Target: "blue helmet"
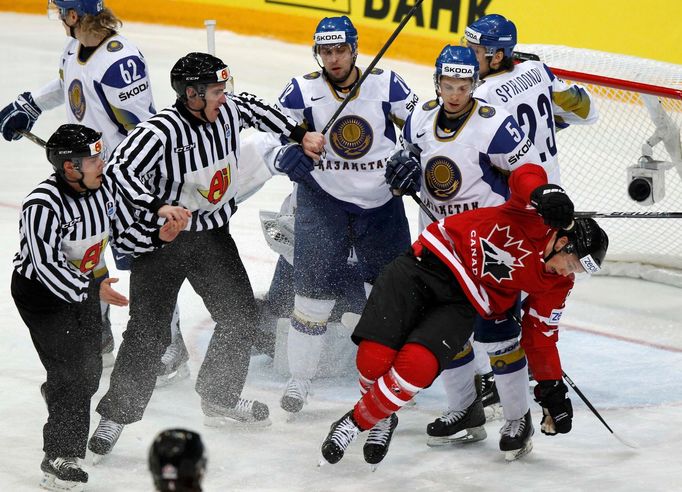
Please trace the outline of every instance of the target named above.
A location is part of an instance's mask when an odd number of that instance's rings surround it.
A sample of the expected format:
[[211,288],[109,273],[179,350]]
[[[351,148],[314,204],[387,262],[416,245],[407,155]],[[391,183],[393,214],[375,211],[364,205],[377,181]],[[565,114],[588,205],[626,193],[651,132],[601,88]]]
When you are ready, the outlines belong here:
[[338,17],[326,17],[321,20],[315,30],[313,51],[317,55],[317,48],[321,45],[335,45],[348,43],[351,47],[352,53],[357,54],[358,38],[358,34],[356,29],[350,19],[346,16],[340,16]]
[[482,17],[468,26],[465,30],[465,34],[464,38],[468,43],[480,45],[486,48],[486,54],[492,56],[500,49],[504,51],[504,56],[510,58],[517,42],[517,32],[516,27],[513,22],[498,14],[491,14]]
[[95,15],[99,14],[104,9],[103,0],[49,0],[48,5],[48,10],[52,4],[53,5],[60,10],[62,14],[64,14],[71,9],[75,10],[80,17],[86,14]]
[[469,78],[473,79],[472,91],[476,86],[479,79],[479,64],[475,54],[471,48],[459,46],[446,45],[442,50],[437,59],[435,65],[434,82],[438,91],[439,87],[439,81],[441,76],[447,76],[455,78]]

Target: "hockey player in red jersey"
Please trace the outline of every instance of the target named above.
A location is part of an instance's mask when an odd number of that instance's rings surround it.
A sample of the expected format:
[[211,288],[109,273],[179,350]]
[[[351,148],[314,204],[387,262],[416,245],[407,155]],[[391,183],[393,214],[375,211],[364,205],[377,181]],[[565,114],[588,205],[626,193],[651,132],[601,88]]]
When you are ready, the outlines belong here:
[[[512,196],[505,204],[450,216],[428,226],[413,245],[412,250],[390,263],[378,279],[352,337],[359,346],[357,360],[360,382],[369,389],[350,411],[333,424],[322,446],[322,455],[328,463],[337,463],[358,434],[398,411],[421,389],[429,386],[454,355],[460,352],[471,335],[475,313],[488,318],[502,317],[513,308],[520,291],[528,293],[523,306],[523,343],[530,367],[538,383],[534,393],[543,410],[542,431],[567,433],[571,426],[572,408],[561,379],[562,369],[556,345],[558,325],[566,299],[573,286],[575,273],[599,271],[609,243],[606,234],[593,219],[573,219],[573,203],[560,186],[547,184],[547,175],[539,165],[526,164],[512,172],[509,179]],[[377,446],[377,453],[385,455],[389,441]],[[523,424],[532,432],[529,411]]]

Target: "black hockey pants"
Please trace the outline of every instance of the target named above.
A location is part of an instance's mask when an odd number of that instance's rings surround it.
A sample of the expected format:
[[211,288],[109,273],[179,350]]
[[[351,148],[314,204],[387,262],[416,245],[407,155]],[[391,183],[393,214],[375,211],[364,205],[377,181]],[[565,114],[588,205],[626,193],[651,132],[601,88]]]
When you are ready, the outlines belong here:
[[45,387],[46,402],[48,409],[48,419],[43,428],[43,451],[51,457],[85,457],[90,421],[90,399],[97,390],[102,370],[100,349],[102,333],[102,321],[99,300],[99,285],[92,281],[89,287],[87,300],[81,303],[66,303],[55,296],[37,280],[29,280],[14,271],[11,286],[11,292],[21,317],[29,329],[32,340],[41,361],[47,372],[47,381]]
[[171,243],[158,250],[133,259],[130,281],[130,317],[111,377],[110,388],[99,404],[97,410],[102,416],[121,424],[128,424],[141,420],[154,388],[161,358],[171,339],[170,326],[178,291],[186,278],[201,297],[216,325],[196,382],[196,390],[202,398],[219,405],[231,407],[236,405],[245,383],[258,316],[252,288],[234,242],[227,229],[223,228],[200,232],[183,232]]

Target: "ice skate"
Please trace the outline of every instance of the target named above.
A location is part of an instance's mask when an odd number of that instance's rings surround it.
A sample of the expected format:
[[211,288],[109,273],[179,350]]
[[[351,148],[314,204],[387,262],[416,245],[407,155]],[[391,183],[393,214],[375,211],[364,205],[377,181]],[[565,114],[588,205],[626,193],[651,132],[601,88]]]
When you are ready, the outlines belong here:
[[88,480],[88,474],[81,468],[78,458],[72,457],[61,457],[51,458],[45,455],[41,464],[41,469],[43,472],[43,478],[40,483],[40,487],[53,491],[74,491],[83,491]]
[[477,398],[467,409],[458,411],[454,410],[450,410],[427,426],[427,435],[428,433],[427,445],[433,447],[454,444],[474,442],[480,441],[486,438],[487,434],[484,427],[486,420],[481,400]]
[[292,413],[298,413],[306,402],[310,390],[311,382],[309,379],[299,379],[291,378],[288,382],[283,395],[280,401],[281,408],[287,412]]
[[370,429],[367,439],[364,445],[363,450],[365,461],[371,465],[372,471],[376,471],[380,463],[385,457],[388,451],[392,438],[394,432],[398,424],[398,416],[394,413],[388,417],[378,421],[372,429]]
[[502,409],[499,396],[496,385],[493,372],[492,371],[482,375],[476,375],[476,390],[478,395],[481,399],[484,409],[486,420],[490,421],[503,418]]
[[352,416],[353,410],[351,410],[340,419],[333,423],[327,436],[322,445],[321,450],[324,460],[331,464],[335,464],[341,460],[347,448],[356,438],[361,431]]
[[93,463],[98,463],[106,455],[110,454],[121,434],[123,430],[124,425],[102,417],[95,431],[88,442],[88,448],[93,454]]
[[499,444],[500,450],[505,452],[505,460],[512,461],[517,459],[527,454],[531,451],[533,446],[531,437],[534,433],[534,429],[532,424],[530,410],[519,420],[508,420],[500,431],[501,436]]
[[209,427],[222,427],[226,425],[234,424],[257,428],[272,425],[269,416],[269,408],[265,404],[255,400],[249,400],[240,398],[237,404],[233,407],[227,407],[212,403],[202,398],[201,408],[204,413],[204,424]]
[[167,348],[161,359],[162,368],[161,373],[157,375],[156,387],[162,387],[167,386],[176,382],[187,378],[190,374],[188,362],[189,355],[182,336],[178,335]]

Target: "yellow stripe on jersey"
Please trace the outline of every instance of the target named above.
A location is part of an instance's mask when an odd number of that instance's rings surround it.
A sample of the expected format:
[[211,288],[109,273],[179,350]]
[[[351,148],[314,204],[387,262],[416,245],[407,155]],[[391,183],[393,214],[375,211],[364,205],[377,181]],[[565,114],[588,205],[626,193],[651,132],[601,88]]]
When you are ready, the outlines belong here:
[[553,92],[552,97],[553,102],[563,109],[564,111],[573,113],[582,118],[586,119],[590,112],[590,106],[591,102],[589,96],[583,88],[574,86],[565,91],[559,92]]

